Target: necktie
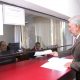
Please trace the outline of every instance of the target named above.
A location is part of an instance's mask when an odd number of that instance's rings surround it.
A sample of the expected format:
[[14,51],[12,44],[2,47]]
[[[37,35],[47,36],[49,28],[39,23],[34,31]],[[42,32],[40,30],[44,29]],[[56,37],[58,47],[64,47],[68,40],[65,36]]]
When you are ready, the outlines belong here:
[[73,42],[73,46],[75,44],[77,39],[75,38]]

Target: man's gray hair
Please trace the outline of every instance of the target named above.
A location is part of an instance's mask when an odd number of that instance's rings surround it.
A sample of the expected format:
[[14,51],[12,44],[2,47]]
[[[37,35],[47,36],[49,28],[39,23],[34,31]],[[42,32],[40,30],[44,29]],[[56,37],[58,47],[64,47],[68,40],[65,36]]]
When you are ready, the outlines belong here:
[[69,19],[69,21],[77,25],[80,25],[80,15],[76,16],[75,16]]

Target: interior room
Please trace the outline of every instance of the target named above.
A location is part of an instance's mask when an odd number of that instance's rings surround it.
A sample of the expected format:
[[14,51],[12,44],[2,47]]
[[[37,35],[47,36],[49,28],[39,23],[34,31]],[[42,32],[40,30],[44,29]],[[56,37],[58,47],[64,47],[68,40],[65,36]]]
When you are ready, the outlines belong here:
[[[0,80],[80,80],[80,16],[76,17],[75,15],[80,15],[80,0],[35,0],[0,0]],[[72,19],[70,18],[73,17]],[[37,73],[37,77],[36,75]]]

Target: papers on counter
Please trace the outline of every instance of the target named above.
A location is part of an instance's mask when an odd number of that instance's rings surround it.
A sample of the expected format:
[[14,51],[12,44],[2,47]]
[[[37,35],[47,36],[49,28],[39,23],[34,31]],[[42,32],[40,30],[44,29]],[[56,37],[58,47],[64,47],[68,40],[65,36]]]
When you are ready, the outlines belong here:
[[36,51],[34,55],[35,56],[39,56],[46,55],[52,53],[52,50],[46,50],[42,51]]
[[72,62],[72,59],[60,58],[52,57],[54,58],[49,59],[47,63],[44,64],[40,67],[49,68],[47,69],[52,69],[60,71],[64,71],[68,69],[64,66],[67,62]]
[[57,63],[61,62],[59,63],[64,63],[64,64],[68,62],[72,62],[72,59],[63,58],[53,57],[51,58],[47,61],[52,62],[59,62]]

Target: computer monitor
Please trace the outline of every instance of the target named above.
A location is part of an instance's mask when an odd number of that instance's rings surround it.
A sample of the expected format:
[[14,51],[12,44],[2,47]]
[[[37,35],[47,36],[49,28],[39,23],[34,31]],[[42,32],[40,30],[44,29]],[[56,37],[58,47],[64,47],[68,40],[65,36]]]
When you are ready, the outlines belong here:
[[9,43],[8,45],[8,49],[10,50],[14,50],[12,51],[17,52],[20,48],[20,44],[18,43]]

